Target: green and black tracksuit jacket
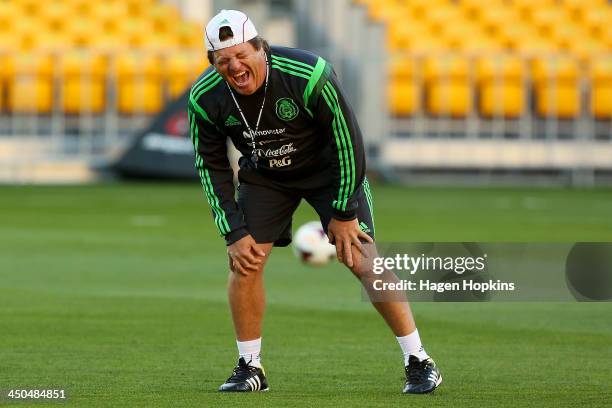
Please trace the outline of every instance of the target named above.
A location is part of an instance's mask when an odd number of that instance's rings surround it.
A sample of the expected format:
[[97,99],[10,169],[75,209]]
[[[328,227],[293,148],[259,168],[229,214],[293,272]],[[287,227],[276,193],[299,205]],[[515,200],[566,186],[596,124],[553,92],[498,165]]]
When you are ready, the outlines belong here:
[[[241,169],[248,167],[262,178],[279,182],[296,183],[317,173],[326,182],[333,185],[334,195],[331,204],[334,219],[347,220],[356,218],[357,201],[354,194],[363,181],[365,173],[365,158],[361,131],[331,65],[322,58],[303,50],[273,46],[268,53],[270,72],[266,101],[256,139],[257,168],[253,170],[251,141],[247,129],[223,79],[211,66],[197,79],[190,91],[188,109],[191,136],[196,154],[196,166],[217,227],[229,244],[248,234],[242,211],[236,203],[232,172],[227,155],[227,136],[233,143],[243,156],[240,162]],[[264,94],[263,86],[252,95],[244,96],[234,93],[250,126],[254,130]]]

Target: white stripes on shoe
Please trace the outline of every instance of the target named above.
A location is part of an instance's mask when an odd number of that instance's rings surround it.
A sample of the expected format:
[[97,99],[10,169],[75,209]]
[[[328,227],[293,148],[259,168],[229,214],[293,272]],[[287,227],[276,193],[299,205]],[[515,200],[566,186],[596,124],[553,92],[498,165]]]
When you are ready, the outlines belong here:
[[257,375],[253,377],[251,377],[246,379],[246,381],[249,385],[251,389],[251,391],[259,391],[261,388],[261,382],[258,376]]

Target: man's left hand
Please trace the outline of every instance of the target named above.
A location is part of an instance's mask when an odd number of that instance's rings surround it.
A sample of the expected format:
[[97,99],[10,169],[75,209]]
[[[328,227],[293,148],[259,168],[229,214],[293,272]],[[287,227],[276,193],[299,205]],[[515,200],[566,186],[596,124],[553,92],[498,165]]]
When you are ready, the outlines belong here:
[[360,238],[370,243],[374,243],[373,239],[359,228],[359,224],[357,218],[349,221],[343,221],[332,218],[328,226],[328,237],[330,242],[335,244],[338,260],[346,265],[351,269],[354,265],[351,246],[355,246],[358,251],[364,256],[364,250]]

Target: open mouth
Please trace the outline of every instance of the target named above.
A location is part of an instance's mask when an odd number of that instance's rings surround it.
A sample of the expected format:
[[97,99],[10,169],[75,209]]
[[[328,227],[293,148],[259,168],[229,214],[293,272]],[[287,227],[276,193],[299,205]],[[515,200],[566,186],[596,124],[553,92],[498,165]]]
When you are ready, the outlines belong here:
[[235,84],[239,87],[246,87],[249,82],[250,77],[250,73],[247,71],[244,71],[232,76],[232,78]]

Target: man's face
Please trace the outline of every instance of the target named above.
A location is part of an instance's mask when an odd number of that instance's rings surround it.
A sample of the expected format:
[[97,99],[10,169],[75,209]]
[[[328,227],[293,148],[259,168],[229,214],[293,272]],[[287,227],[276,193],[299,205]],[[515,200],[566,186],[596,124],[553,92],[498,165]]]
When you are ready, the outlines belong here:
[[217,71],[230,85],[237,93],[244,95],[249,95],[254,93],[264,82],[266,73],[266,68],[264,52],[263,48],[258,51],[249,43],[247,42],[216,51],[214,53],[214,65]]

